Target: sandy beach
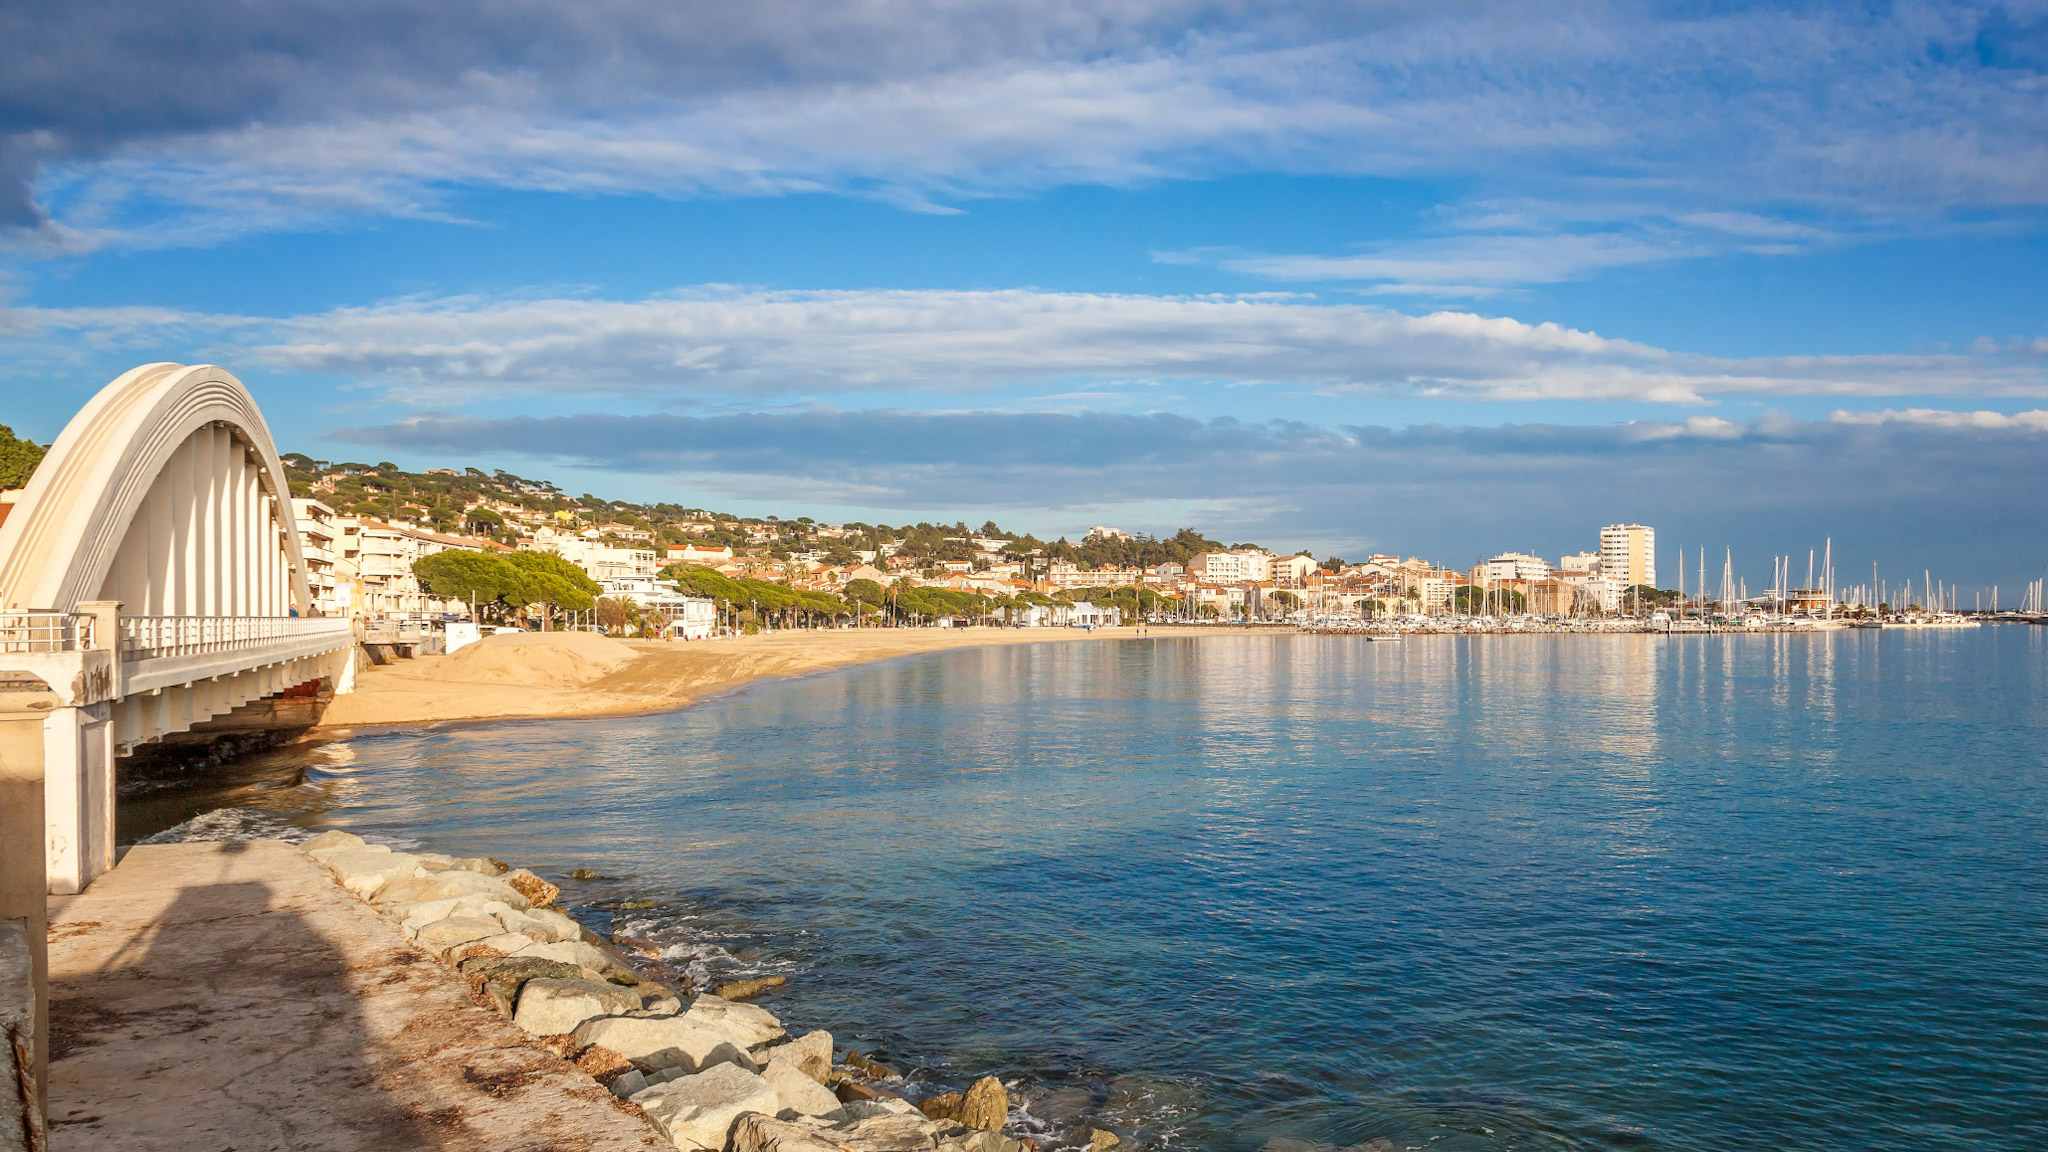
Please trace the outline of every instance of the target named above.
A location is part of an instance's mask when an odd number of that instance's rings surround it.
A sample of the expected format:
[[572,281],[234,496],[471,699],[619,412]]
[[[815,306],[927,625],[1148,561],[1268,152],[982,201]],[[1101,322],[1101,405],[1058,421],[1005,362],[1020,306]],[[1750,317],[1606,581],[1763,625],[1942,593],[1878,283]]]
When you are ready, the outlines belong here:
[[[883,629],[840,631],[794,631],[692,642],[622,641],[587,633],[536,633],[495,636],[451,656],[422,658],[360,669],[355,692],[336,697],[325,713],[319,731],[468,720],[629,715],[676,708],[762,678],[795,676],[854,664],[932,651],[1007,644],[1098,641],[1139,635],[1133,627],[1105,629]],[[1146,628],[1145,635],[1215,635],[1245,631],[1235,627]]]

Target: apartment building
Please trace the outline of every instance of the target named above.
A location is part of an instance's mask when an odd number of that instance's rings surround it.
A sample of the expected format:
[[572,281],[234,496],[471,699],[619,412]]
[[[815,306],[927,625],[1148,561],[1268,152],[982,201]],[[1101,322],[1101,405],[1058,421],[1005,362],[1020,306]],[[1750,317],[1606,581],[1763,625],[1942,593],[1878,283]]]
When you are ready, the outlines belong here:
[[654,577],[660,565],[653,549],[619,548],[577,535],[543,528],[530,540],[520,541],[520,549],[553,552],[581,568],[592,580],[601,584],[610,580],[635,577]]
[[1602,574],[1617,581],[1625,588],[1647,585],[1654,586],[1656,581],[1655,536],[1653,528],[1637,524],[1620,524],[1603,527],[1600,534],[1600,557]]
[[1272,567],[1276,558],[1270,553],[1254,549],[1243,549],[1226,552],[1203,552],[1191,557],[1186,566],[1189,577],[1198,581],[1211,584],[1229,584],[1251,582],[1266,582],[1272,580]]

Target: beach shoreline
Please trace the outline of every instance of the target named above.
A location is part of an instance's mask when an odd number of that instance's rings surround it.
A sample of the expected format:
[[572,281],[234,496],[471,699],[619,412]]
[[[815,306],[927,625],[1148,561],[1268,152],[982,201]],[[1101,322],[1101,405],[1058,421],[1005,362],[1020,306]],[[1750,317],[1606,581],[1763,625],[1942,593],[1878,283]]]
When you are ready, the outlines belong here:
[[767,680],[784,679],[924,653],[1019,644],[1200,636],[1277,634],[1277,629],[1195,625],[1068,629],[963,628],[935,629],[799,630],[697,641],[619,641],[580,632],[495,637],[451,657],[434,656],[360,668],[354,692],[336,696],[306,739],[334,739],[358,730],[506,720],[573,719],[638,716],[685,708],[711,697]]

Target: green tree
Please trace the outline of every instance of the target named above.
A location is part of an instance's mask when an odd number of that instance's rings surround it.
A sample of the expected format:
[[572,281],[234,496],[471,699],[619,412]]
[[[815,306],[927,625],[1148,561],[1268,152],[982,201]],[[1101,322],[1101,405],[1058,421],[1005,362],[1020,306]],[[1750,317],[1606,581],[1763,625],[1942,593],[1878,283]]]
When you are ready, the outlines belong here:
[[46,449],[28,440],[17,438],[10,427],[0,424],[0,490],[24,488],[36,467],[45,455]]
[[414,562],[413,572],[427,590],[438,598],[463,600],[481,604],[495,604],[516,584],[517,576],[511,564],[500,555],[451,549],[424,557]]
[[551,606],[565,611],[578,612],[588,610],[594,605],[599,586],[574,564],[554,553],[538,551],[521,551],[503,557],[514,571],[514,580],[502,596],[506,602],[516,608],[526,608],[536,605]]

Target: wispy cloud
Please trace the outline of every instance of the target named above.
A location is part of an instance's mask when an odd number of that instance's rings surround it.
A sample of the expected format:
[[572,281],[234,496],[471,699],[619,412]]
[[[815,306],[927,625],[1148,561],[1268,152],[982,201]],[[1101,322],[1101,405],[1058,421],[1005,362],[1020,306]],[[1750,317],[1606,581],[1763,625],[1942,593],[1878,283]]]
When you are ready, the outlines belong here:
[[707,287],[637,300],[466,297],[417,299],[289,317],[208,316],[143,309],[0,310],[0,329],[27,360],[59,358],[73,342],[89,348],[157,346],[173,339],[223,360],[362,383],[415,408],[459,406],[483,397],[605,395],[659,403],[673,400],[786,401],[859,393],[973,397],[1020,385],[1073,394],[1109,385],[1164,381],[1285,386],[1339,396],[1408,396],[1517,401],[1612,401],[1696,405],[1727,397],[2048,396],[2048,364],[2022,346],[1950,354],[1723,358],[1684,353],[1556,325],[1450,310],[1421,314],[1284,296],[1151,296],[1031,291],[768,291]]
[[[1415,176],[1462,181],[1480,201],[1507,195],[1572,202],[1620,193],[1741,244],[1798,242],[1768,222],[1779,204],[1860,221],[2039,209],[2048,196],[2048,124],[2041,115],[2043,20],[2003,4],[1828,5],[1677,13],[1646,4],[1239,5],[1202,2],[710,5],[614,0],[567,9],[488,5],[144,5],[17,7],[0,29],[0,221],[83,244],[185,242],[345,215],[441,213],[450,189],[479,186],[690,195],[749,195],[824,190],[928,206],[1074,181],[1115,183],[1246,170]],[[1390,283],[1485,283],[1381,270]],[[161,44],[192,44],[203,29],[205,50],[163,52]],[[1585,260],[1632,258],[1618,249]]]

